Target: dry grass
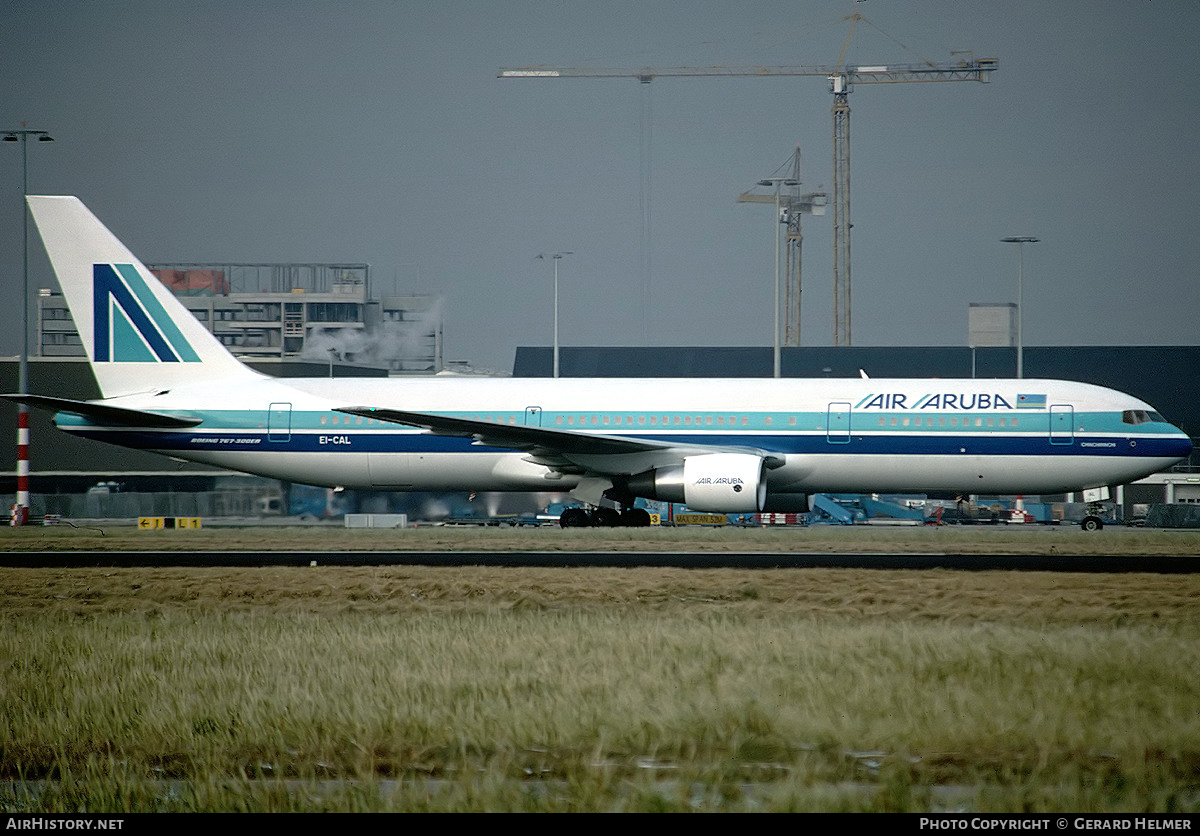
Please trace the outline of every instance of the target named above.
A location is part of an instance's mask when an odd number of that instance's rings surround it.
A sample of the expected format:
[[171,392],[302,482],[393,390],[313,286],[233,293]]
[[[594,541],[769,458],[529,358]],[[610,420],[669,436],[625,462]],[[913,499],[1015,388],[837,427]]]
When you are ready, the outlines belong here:
[[[1190,575],[851,570],[603,569],[312,566],[291,568],[0,569],[0,779],[36,779],[0,796],[0,808],[18,810],[763,810],[1200,811],[1200,595],[1200,578]],[[458,528],[376,531],[317,527],[148,532],[118,527],[0,529],[1,551],[282,549],[306,551],[507,550],[915,552],[1195,555],[1200,549],[1198,533],[1110,529],[1095,535],[1064,528],[887,528],[590,530]]]
[[401,530],[347,529],[331,526],[293,527],[268,526],[144,532],[128,525],[0,528],[0,551],[149,550],[292,550],[307,551],[518,550],[541,551],[676,551],[843,552],[1108,555],[1113,554],[1200,555],[1200,532],[1108,527],[1101,532],[1086,533],[1073,526],[948,526],[936,527],[816,526],[808,528],[718,528],[584,529],[432,526]]
[[1194,575],[1108,574],[812,569],[801,570],[544,568],[318,567],[291,568],[4,569],[1,574],[0,613],[11,618],[31,617],[90,618],[113,614],[160,615],[171,611],[207,616],[232,613],[400,616],[535,608],[542,611],[594,609],[672,613],[705,611],[736,612],[749,618],[776,614],[799,618],[934,622],[955,624],[1068,625],[1175,624],[1200,626],[1200,578]]
[[932,571],[671,569],[315,568],[2,569],[0,607],[0,770],[3,778],[55,778],[34,799],[0,796],[2,807],[37,810],[764,810],[1200,811],[1200,685],[1200,577]]

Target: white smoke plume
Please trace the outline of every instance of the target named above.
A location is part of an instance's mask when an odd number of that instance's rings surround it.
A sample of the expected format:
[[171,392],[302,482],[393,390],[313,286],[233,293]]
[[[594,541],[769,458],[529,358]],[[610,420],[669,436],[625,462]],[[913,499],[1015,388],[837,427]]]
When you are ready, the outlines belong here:
[[343,327],[315,328],[307,337],[301,358],[316,362],[330,362],[332,349],[334,362],[351,362],[369,365],[387,366],[396,361],[413,361],[429,359],[434,354],[435,340],[440,339],[441,309],[440,300],[425,310],[405,310],[405,315],[413,318],[402,320],[385,320],[369,330]]

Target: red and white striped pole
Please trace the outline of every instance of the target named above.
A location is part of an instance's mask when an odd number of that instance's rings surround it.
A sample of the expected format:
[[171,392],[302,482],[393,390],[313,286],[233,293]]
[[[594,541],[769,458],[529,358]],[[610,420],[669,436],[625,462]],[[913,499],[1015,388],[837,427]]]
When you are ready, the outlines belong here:
[[18,407],[18,443],[16,504],[14,508],[11,522],[12,526],[22,526],[28,523],[30,506],[29,479],[30,468],[29,455],[29,418],[28,407],[21,403]]

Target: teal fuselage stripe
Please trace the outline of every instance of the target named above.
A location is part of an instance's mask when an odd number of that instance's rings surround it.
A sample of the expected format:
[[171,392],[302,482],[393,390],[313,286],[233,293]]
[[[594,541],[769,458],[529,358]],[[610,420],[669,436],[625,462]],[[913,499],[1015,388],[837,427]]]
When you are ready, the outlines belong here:
[[[1073,412],[1070,425],[1061,426],[1060,416],[1049,413],[925,413],[915,417],[911,412],[899,413],[855,412],[848,422],[828,427],[826,412],[737,413],[735,421],[728,410],[719,414],[728,421],[718,424],[718,413],[711,411],[595,414],[578,411],[558,413],[540,412],[540,420],[527,423],[525,411],[510,412],[475,410],[430,412],[444,417],[476,421],[491,426],[531,426],[563,432],[592,433],[657,438],[664,434],[682,437],[701,433],[727,437],[755,433],[781,434],[826,432],[919,435],[943,433],[1036,435],[1050,432],[1053,419],[1059,422],[1053,429],[1081,435],[1102,433],[1134,438],[1178,432],[1173,426],[1148,422],[1136,425],[1125,423],[1120,412]],[[377,428],[393,431],[410,431],[414,429],[398,423],[351,416],[329,410],[307,411],[274,409],[287,415],[291,431],[343,432]],[[199,418],[209,432],[266,429],[269,409],[259,410],[164,410],[168,414]],[[59,424],[80,426],[93,423],[82,417],[59,413]],[[672,419],[651,423],[651,418],[662,419],[665,415]]]
[[[951,433],[935,427],[933,432],[910,428],[832,435],[822,428],[778,431],[744,429],[712,431],[708,428],[687,430],[625,431],[620,436],[670,444],[724,447],[734,446],[785,454],[1030,456],[1035,455],[1131,457],[1179,457],[1189,455],[1192,443],[1186,437],[1150,433],[1141,425],[1121,433],[1090,432],[1085,435],[1052,436],[1048,431],[1038,432],[970,428]],[[255,422],[251,428],[213,421],[210,415],[203,425],[185,430],[133,430],[117,427],[103,427],[78,419],[74,422],[58,421],[65,431],[126,446],[178,451],[203,450],[298,452],[445,453],[511,452],[511,448],[476,445],[471,439],[407,430],[397,425],[314,427],[294,414],[290,431],[281,432]]]
[[[700,436],[713,437],[712,443],[737,443],[749,433],[772,438],[781,435],[846,434],[899,435],[914,437],[939,434],[970,437],[989,434],[1034,437],[1047,434],[1088,436],[1098,434],[1135,438],[1175,433],[1175,427],[1151,422],[1135,425],[1124,423],[1120,412],[1074,412],[1067,424],[1050,413],[1013,412],[968,414],[852,412],[848,423],[829,424],[826,412],[738,413],[732,421],[728,410],[720,413],[727,423],[717,423],[717,412],[689,411],[674,422],[674,414],[663,412],[597,414],[593,424],[591,412],[540,413],[541,420],[526,424],[526,412],[476,411],[440,411],[434,414],[501,427],[533,426],[562,432],[591,433],[683,441]],[[328,411],[284,410],[290,432],[346,433],[372,429],[384,432],[412,432],[416,428]],[[268,408],[260,410],[187,410],[185,415],[202,419],[202,426],[190,431],[195,433],[257,430],[268,428]],[[86,419],[59,414],[60,425],[90,425]],[[651,415],[660,422],[651,424]],[[672,421],[660,420],[668,414]]]

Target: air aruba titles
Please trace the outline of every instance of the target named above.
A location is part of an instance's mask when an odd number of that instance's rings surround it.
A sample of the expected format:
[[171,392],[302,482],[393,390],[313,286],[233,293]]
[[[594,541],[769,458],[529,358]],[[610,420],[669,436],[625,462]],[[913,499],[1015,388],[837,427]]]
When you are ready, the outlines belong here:
[[873,393],[860,400],[853,408],[861,410],[940,410],[944,411],[993,410],[1014,410],[1045,409],[1047,397],[1043,394],[1017,394],[1015,405],[1003,395],[998,393],[935,393],[922,395],[909,405],[909,395],[904,393]]

